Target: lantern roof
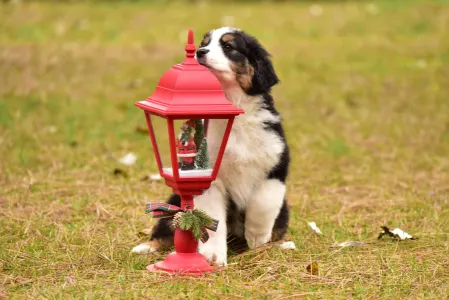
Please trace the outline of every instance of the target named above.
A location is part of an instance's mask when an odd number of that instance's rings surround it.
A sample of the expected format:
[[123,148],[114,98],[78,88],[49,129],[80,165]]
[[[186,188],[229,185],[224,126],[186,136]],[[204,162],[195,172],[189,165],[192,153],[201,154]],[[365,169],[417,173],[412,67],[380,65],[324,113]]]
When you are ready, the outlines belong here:
[[196,49],[194,42],[193,31],[190,29],[188,33],[188,42],[185,48],[186,54],[185,60],[181,63],[175,65],[162,76],[153,94],[145,100],[136,103],[137,107],[161,116],[182,117],[207,115],[205,116],[229,116],[242,114],[244,111],[236,107],[226,98],[218,80],[207,68],[199,64],[194,57]]

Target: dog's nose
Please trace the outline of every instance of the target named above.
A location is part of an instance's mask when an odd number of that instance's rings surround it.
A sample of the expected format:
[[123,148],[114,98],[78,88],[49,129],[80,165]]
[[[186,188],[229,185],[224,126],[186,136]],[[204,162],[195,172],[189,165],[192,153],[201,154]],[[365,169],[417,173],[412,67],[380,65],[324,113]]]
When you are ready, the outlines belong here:
[[201,58],[202,57],[210,51],[210,50],[203,48],[201,48],[196,51],[197,58]]

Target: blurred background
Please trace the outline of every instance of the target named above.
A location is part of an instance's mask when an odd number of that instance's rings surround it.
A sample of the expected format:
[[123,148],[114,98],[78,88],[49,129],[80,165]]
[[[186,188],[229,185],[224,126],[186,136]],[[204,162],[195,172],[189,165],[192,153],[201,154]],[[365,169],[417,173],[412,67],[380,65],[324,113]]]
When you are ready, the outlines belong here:
[[[316,220],[322,230],[333,230],[335,237],[369,238],[384,224],[390,222],[414,232],[448,232],[449,154],[449,3],[443,0],[351,1],[31,1],[11,0],[0,2],[0,229],[7,249],[20,248],[24,245],[50,251],[54,238],[63,232],[68,239],[65,243],[88,247],[103,244],[110,231],[118,242],[115,249],[124,256],[136,240],[135,234],[150,221],[142,212],[145,202],[164,199],[171,191],[161,182],[148,180],[147,176],[157,171],[142,112],[133,105],[152,94],[159,79],[171,66],[183,60],[188,28],[193,28],[197,46],[203,34],[211,29],[223,26],[238,27],[257,37],[261,43],[273,56],[274,66],[282,82],[272,90],[277,107],[281,113],[292,153],[292,165],[288,185],[288,197],[293,209],[291,234],[299,246],[309,249],[300,238],[307,229],[303,225],[303,219]],[[9,273],[27,275],[18,262],[10,262],[8,249],[2,254]],[[136,155],[136,163],[124,164],[120,160],[129,153]],[[85,231],[93,234],[93,245],[83,245]],[[42,235],[25,234],[24,220],[35,230]],[[47,246],[35,243],[48,237]],[[25,264],[39,266],[39,260]]]
[[[132,104],[151,95],[161,75],[174,64],[182,61],[188,28],[194,28],[196,44],[208,30],[222,26],[239,27],[256,36],[272,54],[276,69],[282,81],[274,90],[276,102],[283,115],[294,160],[293,178],[308,178],[317,167],[330,166],[350,168],[345,174],[326,168],[320,172],[332,172],[337,178],[331,180],[343,180],[342,176],[357,177],[385,173],[402,168],[417,170],[421,167],[431,167],[447,150],[448,130],[447,99],[448,61],[448,12],[444,1],[391,1],[369,2],[323,1],[34,1],[11,0],[1,3],[0,102],[1,150],[3,179],[23,173],[28,169],[32,172],[63,172],[84,167],[104,171],[109,169],[109,160],[127,151],[137,152],[142,170],[155,170],[148,140],[134,129],[145,125],[143,116]],[[399,164],[398,160],[410,161],[407,165]]]

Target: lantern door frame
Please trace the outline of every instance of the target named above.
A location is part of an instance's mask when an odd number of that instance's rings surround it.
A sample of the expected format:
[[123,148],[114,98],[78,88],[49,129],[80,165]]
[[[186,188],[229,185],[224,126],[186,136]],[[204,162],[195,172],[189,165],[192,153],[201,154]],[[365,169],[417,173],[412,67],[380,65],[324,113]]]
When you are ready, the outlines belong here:
[[[194,182],[200,184],[198,192],[192,195],[200,195],[204,189],[209,188],[211,182],[215,180],[218,174],[223,158],[229,138],[235,117],[234,115],[211,115],[207,116],[206,114],[196,115],[192,114],[180,115],[166,115],[155,113],[144,109],[144,112],[157,164],[160,175],[166,180],[167,185],[168,185],[176,190],[184,190],[186,189],[191,190],[188,183],[192,183]],[[180,176],[179,172],[177,155],[176,150],[176,134],[174,126],[174,121],[179,120],[185,120],[188,119],[199,119],[203,120],[205,137],[207,139],[209,120],[227,120],[226,128],[223,135],[217,155],[217,157],[210,176]],[[162,118],[166,121],[167,127],[167,133],[169,138],[170,158],[172,173],[171,175],[164,172],[159,147],[151,118],[152,115]]]

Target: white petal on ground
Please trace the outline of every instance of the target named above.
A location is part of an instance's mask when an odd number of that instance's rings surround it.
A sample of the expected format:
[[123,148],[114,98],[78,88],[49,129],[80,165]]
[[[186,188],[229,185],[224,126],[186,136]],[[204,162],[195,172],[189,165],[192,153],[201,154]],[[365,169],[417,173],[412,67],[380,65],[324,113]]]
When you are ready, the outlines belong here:
[[356,247],[361,246],[365,244],[364,242],[354,241],[347,241],[345,242],[344,242],[334,245],[334,247]]
[[308,222],[308,226],[318,234],[323,235],[323,234],[319,228],[317,226],[315,222]]
[[285,250],[292,249],[296,249],[295,243],[292,241],[285,241],[287,242],[282,242],[284,243],[279,244],[280,248]]
[[160,174],[156,173],[158,174],[151,174],[149,175],[149,179],[152,181],[158,181],[162,179],[160,178],[162,178]]
[[412,236],[406,232],[405,232],[402,230],[398,228],[395,229],[391,231],[391,232],[396,235],[402,240],[409,239],[413,239],[413,236]]
[[119,160],[120,162],[121,163],[125,165],[132,165],[136,162],[137,156],[133,153],[128,153]]

